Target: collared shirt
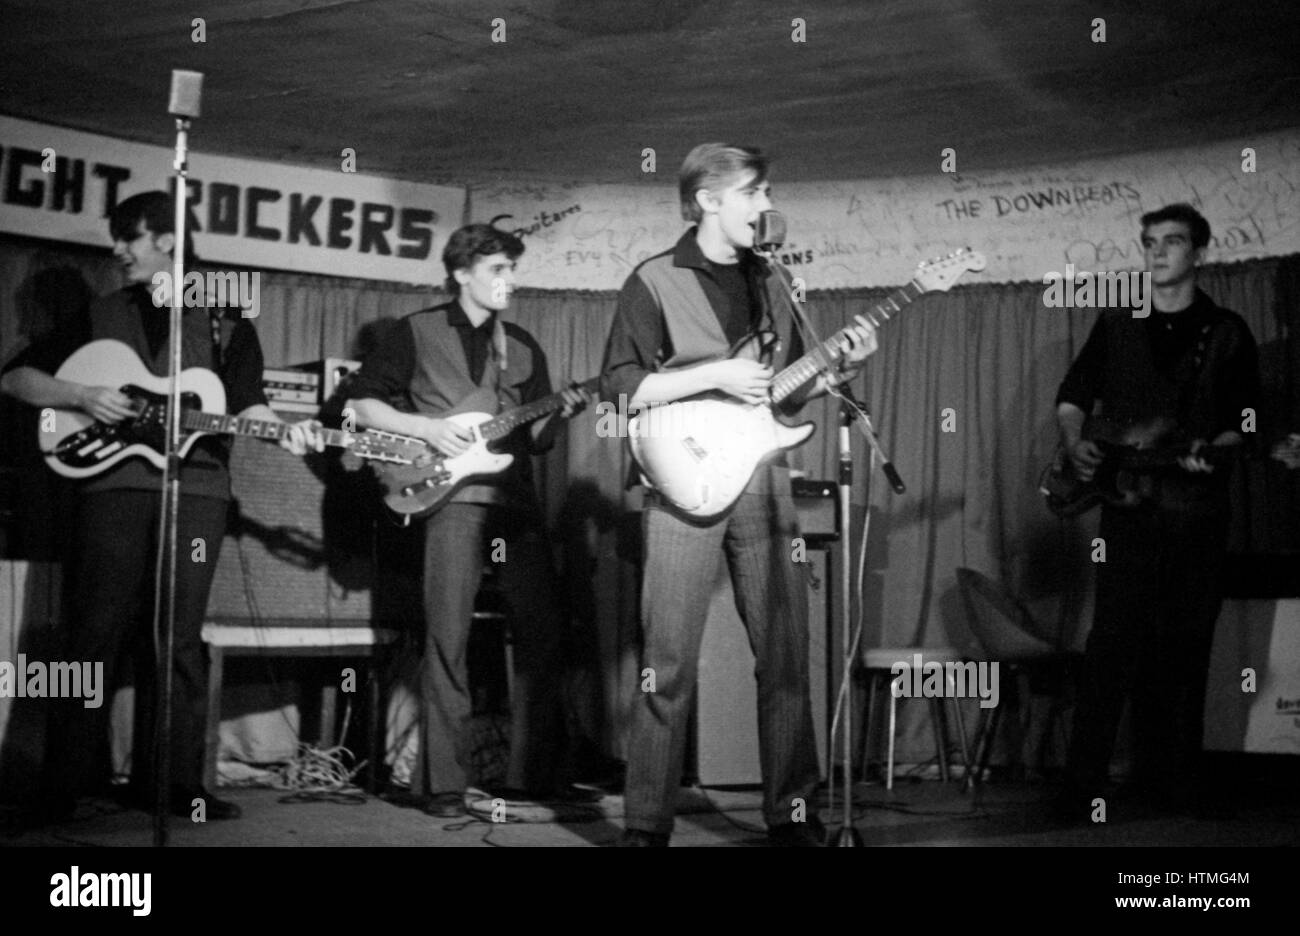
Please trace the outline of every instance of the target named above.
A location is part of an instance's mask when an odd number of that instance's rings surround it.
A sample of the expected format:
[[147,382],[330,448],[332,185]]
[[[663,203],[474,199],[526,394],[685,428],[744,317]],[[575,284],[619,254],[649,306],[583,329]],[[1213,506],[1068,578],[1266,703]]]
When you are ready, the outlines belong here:
[[488,358],[492,352],[492,342],[497,315],[494,311],[489,317],[477,326],[473,325],[463,307],[457,302],[448,310],[448,323],[456,328],[462,343],[471,378],[476,384],[481,382]]

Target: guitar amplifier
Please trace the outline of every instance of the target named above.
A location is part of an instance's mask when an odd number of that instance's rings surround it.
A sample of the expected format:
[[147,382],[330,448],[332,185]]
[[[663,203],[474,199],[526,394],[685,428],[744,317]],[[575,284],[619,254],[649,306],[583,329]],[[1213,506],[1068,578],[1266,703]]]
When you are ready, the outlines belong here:
[[832,481],[801,479],[792,480],[792,487],[801,533],[809,545],[836,542],[840,536],[838,510],[838,487]]
[[370,621],[372,617],[370,540],[365,500],[350,506],[359,527],[352,536],[331,536],[332,505],[326,504],[329,454],[297,458],[276,445],[252,438],[237,438],[233,444],[230,466],[235,501],[217,565],[208,608],[208,617],[256,620],[308,619],[314,621]]
[[[701,645],[696,700],[694,742],[696,777],[703,786],[754,785],[761,780],[757,718],[757,693],[754,656],[738,613],[726,563],[721,562]],[[809,637],[810,691],[819,767],[825,768],[830,717],[838,672],[833,650],[838,646],[838,629],[829,625],[829,602],[831,587],[828,550],[808,550],[806,565]]]

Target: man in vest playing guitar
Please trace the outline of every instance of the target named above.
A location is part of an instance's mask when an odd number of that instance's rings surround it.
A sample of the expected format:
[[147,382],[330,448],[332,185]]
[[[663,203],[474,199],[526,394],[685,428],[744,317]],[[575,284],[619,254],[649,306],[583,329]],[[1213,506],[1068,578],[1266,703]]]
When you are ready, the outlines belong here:
[[1206,787],[1199,773],[1205,689],[1213,632],[1222,602],[1228,515],[1227,471],[1195,453],[1208,444],[1219,448],[1242,444],[1247,410],[1257,410],[1258,367],[1255,341],[1241,317],[1216,305],[1197,285],[1197,266],[1211,237],[1208,223],[1192,206],[1175,203],[1141,217],[1145,265],[1151,277],[1153,313],[1142,319],[1126,309],[1103,311],[1058,391],[1057,414],[1064,448],[1076,475],[1087,483],[1102,465],[1103,450],[1083,434],[1089,415],[1136,428],[1162,426],[1162,438],[1140,440],[1150,445],[1183,443],[1187,449],[1177,468],[1130,480],[1128,502],[1103,503],[1099,537],[1104,541],[1105,561],[1096,563],[1096,600],[1093,626],[1089,635],[1067,766],[1067,785],[1057,805],[1064,818],[1081,823],[1097,813],[1096,799],[1103,796],[1122,707],[1131,694],[1135,738],[1134,797],[1165,809],[1199,809],[1205,802]]
[[[560,796],[555,767],[561,717],[557,656],[561,631],[550,548],[531,473],[529,455],[550,449],[562,421],[587,404],[585,393],[566,388],[559,418],[546,417],[510,433],[497,447],[515,459],[500,473],[472,479],[426,520],[424,597],[426,634],[421,686],[419,753],[410,787],[417,806],[438,819],[466,815],[464,796],[471,779],[470,694],[467,653],[473,611],[485,560],[497,541],[506,552],[495,561],[510,609],[515,653],[508,787],[529,800]],[[464,226],[451,235],[442,255],[452,301],[405,316],[366,359],[350,388],[348,405],[360,426],[420,439],[442,456],[461,456],[476,441],[472,431],[447,417],[477,411],[492,414],[534,402],[552,394],[545,355],[535,339],[517,324],[501,321],[513,291],[515,265],[525,246],[514,234],[481,223]]]
[[[115,670],[124,648],[137,648],[135,744],[130,800],[145,807],[153,802],[154,639],[150,636],[162,473],[143,458],[128,458],[81,483],[69,556],[64,565],[66,588],[64,660],[103,662],[105,687],[115,689]],[[112,339],[130,347],[154,374],[165,375],[168,369],[170,316],[168,304],[154,304],[154,275],[171,272],[175,241],[173,201],[166,192],[152,191],[130,197],[110,211],[110,231],[127,286],[96,301],[90,310],[89,334],[61,334],[29,347],[6,366],[0,390],[34,406],[80,411],[102,423],[117,423],[135,416],[131,399],[114,386],[85,386],[52,376],[64,358],[87,340]],[[181,467],[172,706],[170,808],[175,815],[191,817],[202,799],[205,820],[238,818],[239,808],[202,789],[202,771],[207,698],[207,660],[200,636],[211,583],[225,531],[230,489],[227,445],[210,436],[195,443]],[[188,307],[183,314],[183,366],[215,370],[224,386],[229,411],[243,417],[281,424],[262,392],[263,356],[256,332],[238,313]],[[36,818],[50,820],[71,814],[78,795],[104,789],[107,779],[100,756],[106,747],[109,705],[87,710],[78,699],[61,699],[54,702],[47,731],[43,797]],[[322,444],[312,421],[292,425],[279,444],[298,456]],[[204,562],[191,561],[190,543],[204,541]]]
[[[719,562],[728,561],[739,611],[755,653],[765,818],[773,844],[819,846],[824,838],[813,799],[819,778],[809,686],[807,602],[803,573],[792,560],[792,542],[799,534],[788,470],[783,456],[759,467],[729,513],[701,524],[679,514],[660,496],[648,491],[643,522],[645,539],[641,613],[644,642],[640,672],[653,671],[653,691],[638,692],[634,705],[626,785],[626,826],[622,846],[665,846],[671,834],[701,640]],[[750,405],[767,402],[776,363],[727,357],[728,349],[753,331],[770,330],[780,339],[783,361],[798,360],[804,347],[779,273],[752,252],[758,215],[771,208],[767,158],[756,149],[705,143],[689,152],[678,175],[682,215],[694,224],[671,249],[640,264],[624,284],[604,356],[602,396],[609,401],[625,397],[630,409],[716,392]],[[788,400],[792,410],[826,387],[828,379],[848,379],[876,347],[873,327],[861,317],[836,377],[818,376]]]

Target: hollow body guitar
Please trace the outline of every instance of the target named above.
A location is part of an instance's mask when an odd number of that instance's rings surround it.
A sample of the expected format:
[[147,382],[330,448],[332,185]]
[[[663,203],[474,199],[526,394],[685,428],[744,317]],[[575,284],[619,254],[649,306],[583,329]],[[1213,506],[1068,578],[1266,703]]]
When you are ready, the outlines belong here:
[[[80,410],[51,408],[52,420],[41,417],[37,440],[52,471],[69,478],[92,477],[131,457],[142,457],[161,470],[165,465],[168,378],[153,375],[130,347],[115,340],[102,339],[88,343],[69,356],[56,373],[57,378],[84,385],[114,387],[131,399],[136,415],[113,423],[99,422]],[[180,373],[182,439],[178,452],[183,459],[201,436],[212,434],[238,435],[273,440],[283,439],[290,429],[287,424],[225,414],[225,388],[217,374],[202,368],[187,368]],[[365,459],[393,458],[376,434],[320,429],[327,445],[345,448]]]
[[[669,504],[688,519],[705,522],[724,514],[741,495],[760,464],[806,441],[816,429],[812,421],[789,427],[776,420],[773,408],[842,358],[849,334],[860,335],[861,329],[855,325],[841,330],[776,375],[771,382],[770,401],[752,406],[718,393],[647,407],[628,422],[628,445],[646,479]],[[979,253],[964,248],[944,258],[921,264],[914,279],[864,316],[877,327],[928,291],[945,291],[967,270],[983,270],[986,259]],[[748,337],[730,350],[727,357],[765,361],[775,349],[775,338],[768,332]]]
[[[455,456],[442,455],[420,438],[372,430],[395,457],[371,464],[381,487],[383,500],[395,520],[405,525],[414,519],[430,516],[445,504],[455,492],[475,479],[489,477],[505,470],[516,456],[493,449],[493,443],[503,439],[519,428],[562,409],[565,401],[560,392],[494,416],[485,412],[459,412],[441,417],[471,431],[473,440],[467,450]],[[578,386],[582,389],[596,391],[600,378],[593,378]]]

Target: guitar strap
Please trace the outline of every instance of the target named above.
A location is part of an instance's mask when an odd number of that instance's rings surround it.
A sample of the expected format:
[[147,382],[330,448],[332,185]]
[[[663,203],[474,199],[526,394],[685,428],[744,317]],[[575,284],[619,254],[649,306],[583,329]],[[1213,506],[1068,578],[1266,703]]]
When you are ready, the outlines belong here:
[[[804,344],[804,353],[808,354],[821,346],[822,341],[814,325],[799,307],[801,304],[793,301],[791,294],[793,283],[788,277],[788,272],[774,260],[766,261],[776,278],[782,285],[778,291],[795,324]],[[772,290],[768,290],[769,297]]]
[[224,367],[224,349],[222,339],[222,321],[224,314],[220,309],[208,309],[212,351],[213,371],[220,374]]
[[1175,378],[1179,384],[1178,419],[1180,427],[1185,425],[1191,416],[1191,412],[1199,387],[1200,376],[1206,365],[1208,354],[1207,347],[1214,327],[1213,323],[1205,322],[1198,327],[1194,347],[1187,349],[1179,363]]

